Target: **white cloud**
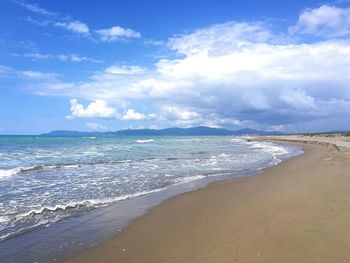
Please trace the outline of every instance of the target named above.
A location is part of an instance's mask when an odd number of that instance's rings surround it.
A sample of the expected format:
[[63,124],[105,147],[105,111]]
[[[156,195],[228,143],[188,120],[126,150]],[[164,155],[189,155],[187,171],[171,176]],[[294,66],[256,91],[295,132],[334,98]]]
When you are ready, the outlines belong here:
[[43,54],[36,52],[34,53],[27,53],[23,54],[23,56],[34,60],[43,60],[56,59],[61,61],[80,62],[89,61],[87,62],[99,63],[103,61],[89,57],[83,56],[75,54],[60,54],[56,55],[52,54]]
[[[77,20],[73,20],[69,18],[65,17],[61,17],[57,15],[55,13],[51,13],[56,15],[52,18],[48,19],[41,19],[33,18],[30,16],[28,16],[23,19],[33,24],[43,27],[52,26],[59,27],[72,32],[75,33],[79,34],[83,36],[90,36],[90,30],[87,24]],[[38,6],[35,6],[40,9],[42,9]]]
[[81,22],[76,20],[77,21],[63,22],[59,22],[55,23],[55,26],[64,28],[64,29],[77,33],[84,34],[88,34],[89,32],[89,27],[85,24]]
[[88,122],[87,124],[86,122],[86,126],[91,130],[96,131],[103,131],[107,129],[106,127],[100,124],[92,122]]
[[128,120],[137,121],[144,120],[142,121],[149,120],[161,120],[162,116],[160,119],[157,114],[153,113],[145,114],[137,112],[136,111],[132,109],[128,109],[126,113],[123,116],[122,115],[120,119],[123,120],[130,121]]
[[162,115],[165,119],[170,120],[191,120],[199,118],[199,114],[196,112],[179,108],[175,106],[163,106],[161,109]]
[[[58,13],[51,12],[35,4],[31,4],[18,0],[13,0],[13,2],[32,12],[37,14],[51,17],[43,19],[33,18],[30,16],[25,17],[24,20],[36,25],[44,27],[48,26],[52,26],[59,27],[64,29],[81,35],[82,36],[91,38],[89,39],[94,39],[98,38],[103,41],[109,42],[128,39],[137,38],[141,38],[141,33],[129,28],[124,28],[120,26],[114,26],[110,28],[101,29],[92,31],[96,34],[90,34],[90,29],[88,25],[80,21],[72,19],[68,16],[63,16]],[[149,44],[160,45],[161,41],[150,40]]]
[[173,105],[169,106],[170,105],[165,105],[160,107],[160,114],[158,118],[157,117],[158,122],[170,123],[170,126],[185,127],[204,125],[212,127],[219,127],[216,124],[217,119],[214,120],[214,115],[210,116],[202,116],[198,113],[190,109],[182,108]]
[[44,72],[32,70],[17,70],[8,66],[0,65],[0,77],[9,77],[20,78],[33,81],[48,81],[51,83],[53,83],[49,81],[57,81],[57,77],[61,75],[56,73]]
[[227,23],[214,25],[207,28],[197,30],[189,34],[172,37],[168,42],[168,47],[173,50],[177,51],[179,53],[187,55],[203,54],[210,55],[220,55],[222,48],[223,50],[222,56],[228,48],[233,49],[244,48],[245,45],[252,43],[266,43],[274,37],[266,24],[260,22],[252,23],[245,23],[229,22]]
[[20,71],[18,72],[21,77],[33,79],[51,79],[57,77],[58,75],[54,73],[50,73],[35,71]]
[[[171,38],[166,45],[178,55],[158,60],[153,67],[141,71],[137,66],[127,67],[112,66],[94,73],[87,80],[74,83],[47,83],[35,86],[41,94],[81,97],[90,100],[120,101],[133,108],[148,108],[157,113],[157,126],[204,124],[213,126],[238,127],[247,126],[256,128],[283,127],[290,127],[300,122],[328,118],[346,118],[350,113],[350,40],[333,40],[308,43],[298,43],[290,42],[280,34],[274,34],[265,23],[239,23],[232,22],[195,30],[190,33]],[[147,116],[147,123],[152,121],[146,113],[139,113]]]
[[25,8],[30,11],[38,14],[48,16],[52,16],[48,19],[35,19],[29,16],[26,17],[25,20],[36,25],[44,27],[49,26],[53,26],[63,28],[66,30],[86,36],[90,36],[89,32],[90,32],[88,25],[80,21],[71,19],[67,15],[66,17],[60,16],[56,13],[50,12],[43,8],[42,8],[35,4],[30,4],[19,1],[14,0],[13,2]]
[[77,99],[73,99],[70,101],[71,107],[71,115],[67,116],[68,119],[79,118],[113,118],[115,117],[117,112],[115,108],[109,106],[107,102],[102,100],[97,100],[91,103],[86,107],[85,107],[81,104],[78,103]]
[[280,99],[289,105],[297,109],[304,110],[315,110],[316,108],[315,102],[315,98],[312,97],[307,95],[305,91],[300,89],[298,90],[286,90],[280,94]]
[[25,57],[33,59],[42,60],[50,59],[54,57],[53,55],[49,54],[41,54],[36,52],[34,53],[25,53],[24,56]]
[[57,55],[57,58],[62,61],[78,62],[89,61],[87,62],[99,63],[103,61],[101,60],[95,59],[90,57],[82,56],[74,54],[61,54]]
[[145,39],[144,42],[145,45],[157,46],[159,46],[157,47],[162,46],[166,44],[166,42],[162,40],[149,39]]
[[52,16],[57,15],[53,12],[51,12],[35,4],[31,4],[20,1],[13,0],[13,2],[30,11],[38,14],[48,16]]
[[28,17],[23,18],[24,20],[33,24],[39,26],[43,27],[48,26],[53,23],[52,22],[52,21],[44,19],[35,19],[30,16],[26,16]]
[[305,10],[300,14],[298,22],[296,26],[290,27],[290,32],[294,33],[305,34],[312,34],[317,36],[334,37],[338,37],[345,36],[350,34],[350,8],[341,8],[333,6],[323,5],[318,8]]
[[132,109],[128,109],[127,111],[122,117],[123,120],[143,120],[147,119],[147,116],[141,113],[136,112]]
[[140,38],[141,36],[141,34],[140,33],[128,28],[124,28],[119,26],[113,26],[113,27],[106,29],[102,29],[94,31],[98,34],[99,34],[101,40],[104,41],[113,41],[130,38]]
[[4,65],[0,65],[0,76],[5,76],[11,74],[13,71],[14,70],[10,67]]

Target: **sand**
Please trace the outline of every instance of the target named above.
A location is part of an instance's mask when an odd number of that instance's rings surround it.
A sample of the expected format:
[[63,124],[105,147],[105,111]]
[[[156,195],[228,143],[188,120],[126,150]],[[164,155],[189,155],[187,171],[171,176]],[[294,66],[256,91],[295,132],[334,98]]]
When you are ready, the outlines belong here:
[[304,154],[288,160],[279,165],[267,169],[260,175],[246,177],[210,184],[208,187],[172,198],[152,210],[144,216],[136,220],[119,235],[103,244],[86,250],[74,257],[68,259],[64,262],[134,262],[163,262],[192,262],[266,262],[270,263],[279,262],[350,262],[350,152],[348,148],[341,147],[339,151],[333,147],[327,147],[319,145],[303,144]]
[[326,146],[331,148],[333,147],[337,149],[341,148],[339,147],[346,148],[350,148],[350,136],[346,136],[334,135],[327,134],[329,135],[319,136],[295,135],[290,135],[270,136],[266,136],[254,137],[246,136],[246,138],[268,141],[272,140],[278,142],[280,141],[285,142],[300,142],[310,144],[317,144]]

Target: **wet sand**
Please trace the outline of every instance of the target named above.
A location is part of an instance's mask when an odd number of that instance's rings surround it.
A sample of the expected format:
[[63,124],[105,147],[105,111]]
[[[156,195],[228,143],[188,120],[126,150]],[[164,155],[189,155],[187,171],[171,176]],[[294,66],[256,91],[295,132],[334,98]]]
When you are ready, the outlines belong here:
[[86,250],[74,257],[69,258],[64,262],[127,262],[160,262],[164,263],[169,262],[269,262],[350,262],[350,149],[341,147],[340,151],[333,147],[303,144],[304,154],[288,160],[279,165],[267,169],[260,175],[239,178],[210,184],[208,187],[172,198],[151,210],[148,214],[136,220],[117,236],[101,245]]

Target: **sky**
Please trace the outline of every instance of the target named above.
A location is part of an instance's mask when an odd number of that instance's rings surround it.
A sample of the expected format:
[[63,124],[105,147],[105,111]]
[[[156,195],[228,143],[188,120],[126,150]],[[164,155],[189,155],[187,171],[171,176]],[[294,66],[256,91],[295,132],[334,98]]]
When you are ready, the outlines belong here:
[[0,134],[38,134],[54,130],[113,131],[124,129],[206,126],[227,128],[232,130],[247,128],[287,132],[304,132],[350,130],[350,0],[318,1],[236,0],[185,0],[171,1],[151,0],[85,1],[54,0],[46,1],[2,0],[0,4]]

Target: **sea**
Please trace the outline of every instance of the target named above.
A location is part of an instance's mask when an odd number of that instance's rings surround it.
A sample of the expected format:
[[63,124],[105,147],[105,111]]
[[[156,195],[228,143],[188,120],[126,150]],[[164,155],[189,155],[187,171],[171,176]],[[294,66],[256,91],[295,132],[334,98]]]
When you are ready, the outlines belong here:
[[0,253],[1,243],[28,235],[45,228],[51,228],[63,221],[74,220],[93,211],[118,204],[119,201],[132,207],[133,201],[146,196],[152,199],[175,188],[180,190],[172,191],[177,194],[202,187],[211,182],[241,176],[252,175],[260,172],[264,168],[275,165],[284,160],[302,153],[299,147],[288,145],[278,145],[273,143],[252,141],[240,137],[224,136],[172,136],[148,137],[124,136],[77,137],[24,136],[0,136]]

